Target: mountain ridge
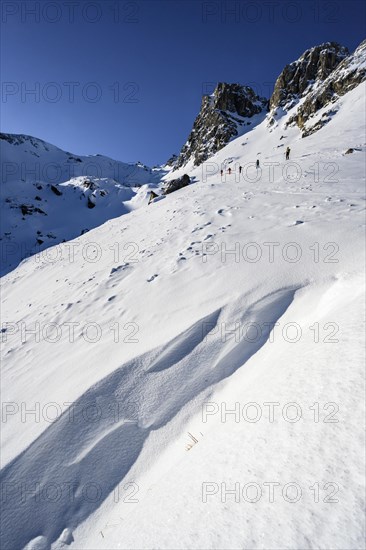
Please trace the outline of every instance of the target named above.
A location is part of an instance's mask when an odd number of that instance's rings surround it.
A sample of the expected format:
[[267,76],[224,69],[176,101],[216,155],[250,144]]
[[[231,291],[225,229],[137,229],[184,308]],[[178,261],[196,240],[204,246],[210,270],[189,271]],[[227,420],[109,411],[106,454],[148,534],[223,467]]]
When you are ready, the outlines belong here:
[[[343,46],[334,42],[328,42],[305,51],[299,59],[286,66],[278,77],[272,96],[268,99],[257,96],[252,88],[238,84],[219,83],[212,94],[203,96],[200,110],[187,141],[179,155],[173,155],[163,166],[150,168],[140,163],[125,163],[100,155],[81,156],[73,154],[43,140],[22,134],[0,133],[2,164],[1,203],[2,217],[0,238],[1,242],[3,274],[17,265],[23,258],[61,242],[77,237],[111,218],[123,215],[148,204],[151,191],[157,192],[178,176],[189,175],[196,167],[214,159],[218,152],[237,139],[243,139],[243,146],[247,143],[247,139],[265,120],[269,133],[277,128],[281,120],[286,116],[285,130],[293,126],[298,127],[303,138],[321,129],[333,119],[337,112],[340,97],[366,80],[366,40],[352,54]],[[66,214],[70,221],[66,227],[65,220]]]
[[[348,48],[336,42],[326,42],[308,49],[296,60],[286,66],[277,79],[271,97],[267,99],[256,96],[254,90],[244,85],[218,83],[212,96],[203,96],[200,110],[187,141],[176,158],[172,157],[169,161],[175,171],[193,161],[191,166],[197,166],[212,156],[233,139],[241,135],[240,128],[253,122],[250,118],[261,111],[266,112],[268,105],[269,117],[269,126],[275,122],[276,111],[280,109],[287,111],[296,107],[301,98],[313,95],[313,101],[309,98],[292,118],[290,123],[295,122],[301,129],[304,125],[304,120],[319,110],[327,103],[325,96],[330,95],[329,86],[325,93],[320,90],[323,82],[331,82],[331,76],[339,67],[347,73],[347,63],[350,68],[355,58],[360,57],[360,65],[366,65],[365,40],[351,54]],[[249,120],[240,119],[242,113],[235,99],[239,91],[244,95],[250,89],[249,96],[253,100],[261,103],[262,109],[256,111],[254,105],[245,115]],[[365,80],[365,70],[360,69],[356,76],[350,69],[343,79],[349,81],[348,90]],[[313,131],[322,128],[320,123]],[[336,90],[342,92],[341,85]],[[308,134],[304,131],[304,138]]]

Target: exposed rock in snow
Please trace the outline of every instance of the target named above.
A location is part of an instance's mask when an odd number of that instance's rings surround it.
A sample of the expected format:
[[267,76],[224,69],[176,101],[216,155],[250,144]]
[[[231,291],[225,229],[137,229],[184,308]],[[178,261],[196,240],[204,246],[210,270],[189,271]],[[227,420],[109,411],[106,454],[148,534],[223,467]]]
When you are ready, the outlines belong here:
[[187,141],[174,163],[174,168],[177,169],[186,165],[192,158],[194,166],[198,166],[208,158],[221,149],[233,138],[237,136],[242,128],[251,124],[250,118],[263,111],[267,108],[267,100],[256,95],[252,88],[238,84],[219,83],[212,94],[203,96],[200,112],[197,117]]
[[164,194],[166,195],[189,185],[191,181],[190,182],[190,177],[186,174],[183,175],[183,176],[167,182],[166,186],[164,189]]
[[337,111],[330,109],[320,118],[313,118],[315,114],[329,104],[332,106],[337,99],[357,86],[366,79],[366,39],[360,45],[353,54],[344,58],[329,75],[325,80],[319,82],[310,89],[305,99],[299,106],[295,113],[289,120],[289,124],[295,122],[303,131],[303,137],[307,136],[323,127]]
[[274,91],[270,99],[269,106],[271,110],[280,107],[285,107],[289,108],[296,101],[310,90],[314,84],[325,80],[329,75],[349,53],[347,48],[335,42],[328,42],[305,51],[300,58],[285,67],[278,78],[275,84]]

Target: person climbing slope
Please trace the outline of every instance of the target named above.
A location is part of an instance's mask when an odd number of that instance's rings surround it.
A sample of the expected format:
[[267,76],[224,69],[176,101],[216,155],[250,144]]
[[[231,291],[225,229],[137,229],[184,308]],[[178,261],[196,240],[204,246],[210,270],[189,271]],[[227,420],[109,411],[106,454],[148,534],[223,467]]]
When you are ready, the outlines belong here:
[[286,152],[285,151],[286,160],[289,160],[290,154],[290,147],[287,147]]

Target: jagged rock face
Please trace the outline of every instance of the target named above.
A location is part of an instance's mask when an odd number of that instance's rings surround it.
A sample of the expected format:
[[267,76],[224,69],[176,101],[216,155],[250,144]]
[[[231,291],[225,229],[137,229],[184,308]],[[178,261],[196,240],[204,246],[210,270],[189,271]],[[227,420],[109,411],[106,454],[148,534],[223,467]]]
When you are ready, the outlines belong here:
[[238,84],[233,84],[219,83],[214,91],[213,104],[213,108],[217,110],[226,111],[237,114],[243,117],[250,117],[259,112],[263,109],[263,106],[260,102],[260,98],[256,95],[252,88],[246,86],[242,86]]
[[290,119],[289,124],[296,123],[303,130],[302,137],[308,136],[321,128],[330,120],[329,116],[332,116],[336,112],[331,109],[323,115],[321,119],[311,124],[311,119],[314,114],[328,104],[332,105],[337,99],[357,86],[362,82],[366,80],[366,39],[360,45],[353,54],[345,58],[329,75],[325,80],[309,92],[305,100],[299,107],[295,114]]
[[293,101],[303,96],[315,83],[324,81],[334,70],[349,54],[348,48],[334,42],[329,42],[305,51],[303,55],[296,61],[286,66],[278,78],[275,85],[273,93],[270,100],[270,109],[287,106],[289,107],[293,106]]
[[201,110],[194,123],[193,128],[187,140],[174,164],[174,169],[180,168],[192,159],[195,166],[199,165],[226,145],[231,139],[237,135],[239,127],[251,123],[245,120],[267,108],[268,101],[256,95],[252,88],[236,84],[219,83],[211,96],[203,96]]

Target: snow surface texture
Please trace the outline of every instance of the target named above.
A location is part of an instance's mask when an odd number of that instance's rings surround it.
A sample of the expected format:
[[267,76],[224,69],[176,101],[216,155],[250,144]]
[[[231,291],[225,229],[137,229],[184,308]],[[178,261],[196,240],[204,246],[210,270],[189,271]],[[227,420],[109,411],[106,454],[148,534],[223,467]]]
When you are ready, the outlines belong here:
[[[118,549],[279,549],[364,549],[364,445],[363,326],[364,278],[365,83],[338,99],[336,114],[324,128],[302,140],[299,128],[285,128],[291,110],[268,129],[267,120],[233,141],[198,169],[174,171],[174,178],[188,171],[197,183],[103,225],[69,242],[27,259],[3,279],[2,383],[2,396],[5,403],[2,428],[3,506],[0,547],[5,550]],[[291,147],[290,164],[284,161],[284,149]],[[238,174],[238,164],[244,166],[241,180]],[[261,172],[253,166],[258,157]]]

